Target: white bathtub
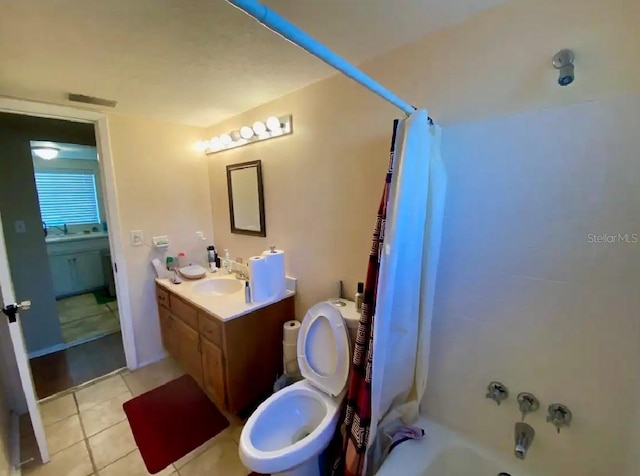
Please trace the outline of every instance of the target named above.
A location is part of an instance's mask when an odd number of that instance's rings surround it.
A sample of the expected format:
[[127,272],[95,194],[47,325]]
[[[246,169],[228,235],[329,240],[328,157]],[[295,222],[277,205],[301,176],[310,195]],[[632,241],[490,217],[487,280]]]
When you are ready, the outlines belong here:
[[420,419],[415,426],[425,429],[425,438],[419,441],[407,441],[400,444],[393,450],[375,476],[497,476],[501,473],[512,476],[536,476],[534,473],[524,470],[523,465],[525,461],[516,460],[514,455],[513,461],[504,461],[489,451],[462,438],[451,431],[427,419]]

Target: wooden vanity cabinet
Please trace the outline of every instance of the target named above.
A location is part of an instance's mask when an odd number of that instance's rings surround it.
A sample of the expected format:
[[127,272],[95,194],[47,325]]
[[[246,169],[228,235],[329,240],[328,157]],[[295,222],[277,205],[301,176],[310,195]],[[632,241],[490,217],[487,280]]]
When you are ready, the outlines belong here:
[[156,293],[163,346],[198,383],[212,401],[221,408],[235,414],[249,407],[270,394],[276,377],[282,372],[282,327],[284,322],[294,318],[294,298],[290,297],[242,316],[224,322],[205,310],[196,307],[161,286],[156,284]]

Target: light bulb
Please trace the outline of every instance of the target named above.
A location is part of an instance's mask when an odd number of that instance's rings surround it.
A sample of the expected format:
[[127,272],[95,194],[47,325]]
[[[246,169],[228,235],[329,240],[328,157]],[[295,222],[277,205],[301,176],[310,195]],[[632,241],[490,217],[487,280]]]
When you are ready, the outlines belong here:
[[235,142],[241,139],[240,131],[239,130],[235,130],[230,133],[230,134],[233,141]]
[[196,150],[201,151],[205,151],[208,147],[209,145],[207,141],[197,141],[195,145]]
[[267,128],[272,132],[280,130],[281,128],[280,120],[276,117],[272,116],[267,119],[266,124]]
[[253,124],[252,128],[255,133],[259,136],[265,133],[267,129],[265,123],[261,122],[262,121],[258,121]]
[[232,143],[232,139],[230,135],[228,134],[224,134],[220,136],[220,140],[223,146],[227,146],[231,144]]
[[209,143],[209,147],[210,147],[212,151],[216,152],[220,150],[224,147],[220,138],[218,137],[212,137]]
[[240,134],[243,139],[249,139],[253,137],[254,133],[253,129],[247,126],[243,126],[240,130]]

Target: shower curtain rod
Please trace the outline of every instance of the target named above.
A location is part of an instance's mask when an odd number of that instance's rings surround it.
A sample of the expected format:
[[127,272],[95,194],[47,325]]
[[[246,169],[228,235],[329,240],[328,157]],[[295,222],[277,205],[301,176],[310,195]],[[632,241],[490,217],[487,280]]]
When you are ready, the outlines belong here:
[[228,0],[226,1],[255,19],[274,32],[318,58],[405,112],[408,116],[417,109],[406,102],[358,69],[347,61],[307,34],[278,14],[256,0]]

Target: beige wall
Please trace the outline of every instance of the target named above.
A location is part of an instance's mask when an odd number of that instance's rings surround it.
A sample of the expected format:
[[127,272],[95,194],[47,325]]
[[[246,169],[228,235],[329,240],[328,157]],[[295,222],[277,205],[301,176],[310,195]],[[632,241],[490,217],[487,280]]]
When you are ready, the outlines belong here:
[[[154,275],[150,260],[156,257],[164,261],[166,254],[152,249],[152,236],[168,235],[172,244],[168,252],[174,257],[180,252],[185,252],[189,258],[198,261],[206,261],[206,243],[196,238],[195,231],[203,231],[207,239],[212,237],[209,184],[205,159],[193,147],[202,134],[202,129],[130,117],[110,116],[109,124],[122,230],[122,238],[125,248],[126,270],[131,301],[138,362],[143,365],[160,357],[163,353],[160,338],[153,279]],[[130,246],[129,230],[143,230],[146,246],[136,247]]]
[[[392,121],[402,113],[340,75],[335,76],[209,128],[206,137],[222,133],[273,115],[293,113],[295,134],[208,157],[213,218],[217,247],[230,249],[233,256],[248,257],[274,244],[288,251],[288,272],[300,279],[297,314],[302,317],[310,305],[333,294],[336,280],[344,279],[348,295],[354,294],[356,283],[364,278],[370,238],[387,163]],[[528,0],[484,13],[454,28],[447,29],[366,63],[362,69],[417,106],[428,107],[432,117],[444,125],[485,117],[605,97],[637,90],[640,86],[640,65],[634,58],[633,49],[640,39],[634,20],[640,15],[638,3],[627,0],[605,2],[590,0]],[[230,234],[224,165],[257,159],[263,161],[267,231],[266,239]],[[569,89],[557,86],[557,73],[550,65],[551,56],[564,47],[574,48],[577,55],[577,80]]]
[[[639,119],[640,65],[632,52],[640,40],[640,4],[631,1],[527,0],[494,10],[366,63],[362,68],[411,103],[429,107],[432,116],[445,126],[444,147],[450,180],[433,336],[431,375],[424,408],[432,417],[512,458],[513,425],[519,417],[514,403],[497,408],[484,398],[484,386],[493,378],[503,379],[513,392],[528,391],[538,394],[545,406],[559,399],[575,411],[574,427],[558,436],[540,413],[530,418],[539,433],[525,465],[549,475],[576,476],[608,474],[625,470],[630,432],[635,388],[629,381],[638,357],[640,337],[635,316],[638,275],[633,247],[587,247],[586,234],[622,229],[640,231],[636,216],[637,142],[631,141]],[[364,275],[372,228],[386,166],[392,120],[400,113],[343,77],[334,76],[208,129],[210,137],[273,115],[294,114],[294,135],[210,156],[211,204],[217,246],[230,249],[233,256],[250,256],[274,244],[288,251],[288,273],[300,279],[297,315],[301,317],[310,305],[333,294],[335,280],[344,279],[350,295]],[[224,166],[231,163],[262,159],[268,238],[230,235]],[[576,82],[566,89],[557,85],[557,73],[550,65],[551,56],[566,46],[577,53]],[[475,289],[474,300],[467,286],[478,282],[486,286]],[[487,283],[471,280],[478,275],[489,274]],[[515,113],[538,110],[542,112],[511,116]],[[466,304],[467,314],[454,307]],[[592,210],[601,199],[606,206]],[[595,100],[596,104],[572,105]]]

